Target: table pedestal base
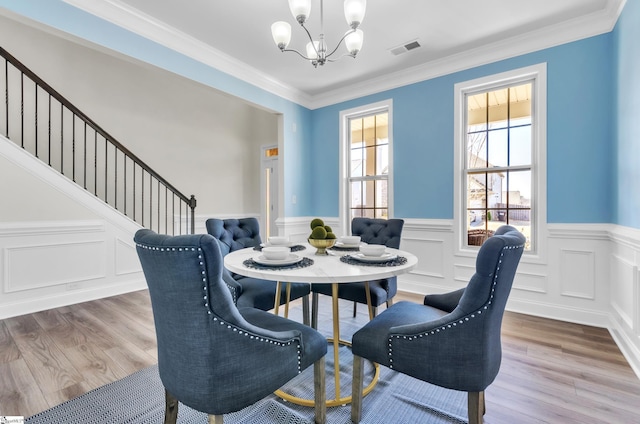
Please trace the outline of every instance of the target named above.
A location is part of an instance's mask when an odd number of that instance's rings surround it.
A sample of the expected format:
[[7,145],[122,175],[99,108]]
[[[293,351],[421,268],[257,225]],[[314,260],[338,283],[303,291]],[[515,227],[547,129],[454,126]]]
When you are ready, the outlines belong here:
[[[333,344],[335,393],[335,398],[326,400],[326,407],[341,406],[352,403],[352,396],[341,396],[340,389],[339,345],[350,347],[351,343],[345,340],[340,339],[340,335],[338,305],[339,300],[338,295],[338,283],[331,283],[332,289],[333,338],[327,338],[328,341]],[[285,400],[301,406],[314,406],[314,400],[302,398],[286,393],[281,390],[277,390],[275,394]],[[374,369],[374,375],[372,381],[363,389],[363,396],[366,396],[374,388],[378,381],[380,372],[378,364],[372,362]],[[369,284],[368,282],[364,282],[370,321],[373,317],[373,309],[371,303]],[[277,316],[280,304],[280,299],[281,281],[277,281],[275,299],[274,311]],[[285,316],[287,318],[290,295],[290,282],[287,281],[285,309]],[[314,308],[318,308],[314,300]]]
[[[286,401],[299,405],[311,407],[315,406],[315,403],[313,399],[308,399],[295,396],[278,389],[274,394]],[[338,390],[335,392],[338,394],[335,398],[326,400],[326,406],[329,407],[344,406],[352,402],[352,395],[341,397]],[[371,362],[374,368],[374,374],[372,379],[363,391],[363,397],[370,393],[378,382],[380,373],[379,364]],[[337,344],[344,346],[350,347],[351,343],[345,340],[339,340]],[[327,339],[330,343],[334,343],[333,339],[329,338]]]

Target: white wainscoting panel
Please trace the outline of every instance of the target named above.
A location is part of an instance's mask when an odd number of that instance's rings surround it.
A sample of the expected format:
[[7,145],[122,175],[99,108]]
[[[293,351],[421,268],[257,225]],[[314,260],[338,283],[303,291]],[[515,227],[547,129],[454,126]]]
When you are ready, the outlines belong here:
[[634,323],[636,311],[636,306],[634,305],[635,295],[636,280],[639,268],[632,263],[619,256],[614,254],[611,258],[611,299],[611,304],[613,311],[625,324],[630,329],[634,328]]
[[595,265],[594,252],[590,251],[567,249],[560,249],[560,279],[561,295],[570,297],[574,297],[595,300]]
[[106,262],[107,254],[104,240],[89,240],[85,241],[26,245],[15,247],[6,247],[4,258],[5,276],[4,293],[10,293],[72,283],[77,283],[102,278],[106,276]]
[[415,269],[410,272],[416,274],[428,277],[444,279],[444,241],[431,239],[402,237],[402,249],[414,253],[418,258],[418,264]]
[[119,223],[115,224],[110,220],[29,222],[0,223],[0,275],[2,279],[0,295],[0,319],[115,295],[147,288],[133,244],[133,235],[139,227],[115,211],[111,218]]
[[137,256],[133,239],[128,239],[116,238],[114,246],[115,248],[115,275],[123,275],[143,272]]
[[462,286],[466,286],[474,274],[475,272],[475,260],[469,260],[469,258],[462,258],[466,259],[466,263],[454,263],[454,279]]
[[635,274],[633,294],[632,299],[633,299],[634,317],[634,321],[632,330],[636,337],[639,343],[638,344],[640,347],[640,266],[635,266]]
[[[547,293],[548,276],[544,274],[538,274],[519,270],[513,282],[512,290],[519,291],[537,293],[543,294]],[[527,268],[523,266],[522,268]]]

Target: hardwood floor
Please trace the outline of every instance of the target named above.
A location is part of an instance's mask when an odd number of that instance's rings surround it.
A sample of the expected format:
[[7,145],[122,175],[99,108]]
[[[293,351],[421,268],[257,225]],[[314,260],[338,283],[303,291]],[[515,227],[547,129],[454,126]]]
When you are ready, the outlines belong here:
[[[110,382],[117,380],[157,362],[154,328],[150,301],[146,290],[13,318],[0,321],[0,416],[30,416]],[[507,312],[503,324],[503,360],[501,370],[495,382],[487,389],[485,422],[489,424],[570,423],[640,423],[640,382],[613,341],[607,330]],[[399,293],[395,300],[422,301],[420,296]],[[352,309],[349,302],[341,302],[342,316],[348,316]],[[366,309],[360,306],[359,313],[364,314]]]

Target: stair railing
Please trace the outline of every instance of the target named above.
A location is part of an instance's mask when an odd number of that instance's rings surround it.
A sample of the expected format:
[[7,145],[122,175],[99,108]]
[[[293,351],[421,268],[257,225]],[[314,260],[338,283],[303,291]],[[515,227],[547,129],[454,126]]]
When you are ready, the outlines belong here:
[[0,125],[0,133],[117,210],[144,227],[166,234],[195,233],[195,215],[196,199],[192,194],[189,198],[183,194],[112,136],[4,49],[0,46],[0,54],[4,59],[2,79],[0,86],[5,98],[0,107],[0,117],[5,116]]

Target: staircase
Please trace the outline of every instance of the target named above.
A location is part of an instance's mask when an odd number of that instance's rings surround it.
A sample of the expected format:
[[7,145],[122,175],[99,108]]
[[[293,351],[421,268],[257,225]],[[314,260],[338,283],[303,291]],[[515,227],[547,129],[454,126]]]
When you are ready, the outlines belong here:
[[194,218],[196,199],[183,194],[76,107],[0,46],[0,55],[5,60],[0,60],[0,90],[4,95],[4,102],[0,102],[0,133],[17,145],[111,207],[142,226],[164,234],[183,234],[196,232]]

